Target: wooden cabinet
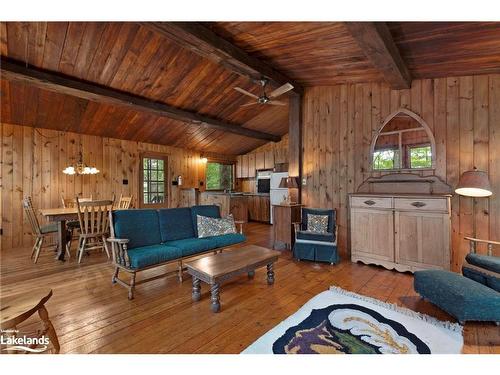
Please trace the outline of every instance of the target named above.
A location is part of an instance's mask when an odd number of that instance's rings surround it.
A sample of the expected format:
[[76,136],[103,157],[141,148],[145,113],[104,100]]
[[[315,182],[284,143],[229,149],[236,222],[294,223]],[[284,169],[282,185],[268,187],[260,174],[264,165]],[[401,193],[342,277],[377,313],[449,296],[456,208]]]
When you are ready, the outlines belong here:
[[275,248],[277,244],[281,243],[285,245],[285,247],[292,248],[294,241],[294,231],[293,224],[301,221],[301,205],[295,204],[293,205],[273,205],[273,236],[274,234],[273,243],[273,248]]
[[240,156],[237,156],[236,165],[236,178],[243,178],[242,173],[242,155],[238,155]]
[[241,158],[241,178],[248,178],[249,176],[249,158],[248,154],[246,155],[242,155]]
[[286,148],[278,148],[280,149],[276,149],[274,155],[274,162],[275,164],[279,164],[288,163],[288,149]]
[[252,195],[247,197],[248,207],[248,214],[249,220],[263,222],[270,222],[270,198],[267,196]]
[[264,169],[265,167],[265,152],[258,152],[256,153],[255,154],[255,169],[257,170]]
[[352,261],[359,261],[381,265],[390,269],[413,272],[420,269],[450,269],[450,234],[451,222],[450,196],[416,195],[412,196],[404,195],[350,195],[350,213],[351,257]]
[[269,150],[264,152],[264,168],[266,169],[270,169],[274,168],[275,163],[274,160],[274,152],[273,150]]
[[247,177],[252,178],[253,178],[256,176],[255,159],[255,153],[251,154],[248,154],[248,173]]
[[230,201],[230,213],[232,214],[235,221],[239,221],[248,222],[248,202],[247,197],[243,196],[231,196]]

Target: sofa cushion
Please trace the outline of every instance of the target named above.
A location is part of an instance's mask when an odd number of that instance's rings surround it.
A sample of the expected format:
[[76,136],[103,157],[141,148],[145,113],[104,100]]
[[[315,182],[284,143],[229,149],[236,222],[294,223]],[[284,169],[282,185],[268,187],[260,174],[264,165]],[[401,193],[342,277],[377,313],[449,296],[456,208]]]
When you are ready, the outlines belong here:
[[466,261],[471,264],[500,274],[500,257],[483,255],[474,253],[469,253],[466,257]]
[[310,231],[297,231],[297,239],[300,240],[318,241],[325,242],[335,242],[335,234],[333,233],[326,233],[328,234],[314,232]]
[[215,248],[224,247],[247,241],[246,240],[246,238],[243,234],[237,233],[230,233],[232,234],[227,234],[216,236],[206,238],[215,241]]
[[209,239],[201,238],[202,239],[196,238],[188,238],[186,239],[182,239],[171,241],[165,242],[165,245],[170,246],[177,248],[181,251],[182,256],[188,256],[203,252],[214,248],[215,242]]
[[115,237],[118,238],[129,239],[128,248],[130,249],[158,244],[162,243],[157,210],[151,209],[131,209],[129,210],[119,210],[113,212],[113,220]]
[[155,245],[145,246],[132,249],[128,250],[128,252],[131,268],[135,269],[139,269],[165,262],[176,259],[181,257],[181,251],[178,247],[173,247],[162,244],[157,244]]
[[455,317],[460,321],[500,321],[500,293],[488,287],[456,273],[440,270],[415,271],[414,278],[414,289],[422,296],[431,302]]
[[161,236],[163,242],[195,237],[195,231],[194,231],[190,208],[185,208],[159,209],[159,217]]
[[198,237],[197,224],[197,217],[198,215],[208,217],[219,218],[221,217],[219,207],[215,205],[197,205],[199,206],[195,206],[191,207],[191,213],[192,225],[195,233],[194,234],[195,237]]

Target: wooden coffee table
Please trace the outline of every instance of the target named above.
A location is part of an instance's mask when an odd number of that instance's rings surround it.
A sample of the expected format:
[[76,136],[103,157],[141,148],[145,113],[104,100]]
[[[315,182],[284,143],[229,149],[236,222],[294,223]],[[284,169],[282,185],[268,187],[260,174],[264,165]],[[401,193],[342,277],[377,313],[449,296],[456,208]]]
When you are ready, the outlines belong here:
[[274,282],[274,278],[273,263],[277,261],[280,252],[253,245],[249,245],[229,252],[220,253],[186,263],[187,271],[193,278],[192,299],[195,301],[199,301],[201,297],[201,280],[211,286],[211,308],[213,312],[220,312],[220,283],[232,277],[245,273],[247,273],[249,278],[254,278],[256,268],[267,266],[267,283],[271,286]]

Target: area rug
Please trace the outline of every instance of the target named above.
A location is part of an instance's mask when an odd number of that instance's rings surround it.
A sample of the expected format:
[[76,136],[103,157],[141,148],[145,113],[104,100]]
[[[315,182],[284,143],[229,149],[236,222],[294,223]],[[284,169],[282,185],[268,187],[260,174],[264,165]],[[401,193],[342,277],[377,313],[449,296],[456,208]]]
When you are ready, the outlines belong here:
[[244,354],[431,354],[443,353],[452,354],[460,353],[463,345],[462,326],[456,323],[440,321],[432,317],[335,287],[321,293],[310,300],[294,314],[266,333],[242,352]]

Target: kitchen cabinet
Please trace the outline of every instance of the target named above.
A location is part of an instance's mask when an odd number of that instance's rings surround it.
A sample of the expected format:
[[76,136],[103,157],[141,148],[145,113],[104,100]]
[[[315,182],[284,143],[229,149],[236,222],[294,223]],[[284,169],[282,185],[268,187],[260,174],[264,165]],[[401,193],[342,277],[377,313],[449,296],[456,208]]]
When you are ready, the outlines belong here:
[[255,159],[255,153],[251,154],[248,154],[248,176],[246,177],[253,178],[256,176]]
[[241,158],[241,178],[248,178],[249,176],[249,158],[248,154],[246,155],[242,155]]
[[270,200],[269,196],[249,195],[247,197],[248,201],[248,214],[249,220],[263,222],[270,222]]
[[274,167],[275,162],[274,161],[274,152],[273,150],[269,150],[264,152],[264,168],[267,169],[273,169]]
[[256,153],[255,154],[255,169],[257,170],[264,169],[265,167],[265,152],[258,152]]
[[236,178],[242,178],[242,155],[238,155],[240,156],[237,156],[236,165]]

